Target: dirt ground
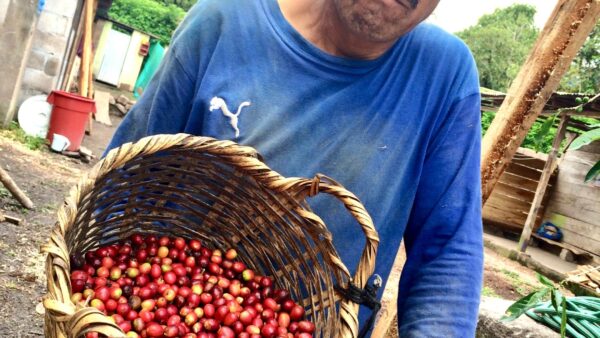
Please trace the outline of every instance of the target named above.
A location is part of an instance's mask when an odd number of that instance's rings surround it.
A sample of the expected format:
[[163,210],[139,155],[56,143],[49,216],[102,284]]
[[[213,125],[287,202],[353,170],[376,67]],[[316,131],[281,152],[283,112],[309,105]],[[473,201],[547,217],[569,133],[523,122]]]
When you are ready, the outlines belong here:
[[[19,226],[8,223],[0,223],[0,319],[0,337],[43,337],[43,316],[35,310],[45,292],[44,258],[39,252],[40,245],[45,243],[56,220],[55,213],[70,189],[82,174],[90,169],[94,163],[84,163],[79,160],[49,152],[46,147],[41,150],[31,151],[23,145],[4,136],[0,136],[0,164],[29,196],[35,204],[34,210],[27,210],[21,207],[4,188],[0,188],[0,209],[3,213],[25,219],[25,224]],[[513,300],[518,299],[540,285],[532,271],[486,248],[483,294]],[[86,136],[83,145],[92,150],[95,155],[100,156],[114,131],[114,127],[108,127],[95,123],[92,136]],[[115,125],[121,120],[111,116]]]

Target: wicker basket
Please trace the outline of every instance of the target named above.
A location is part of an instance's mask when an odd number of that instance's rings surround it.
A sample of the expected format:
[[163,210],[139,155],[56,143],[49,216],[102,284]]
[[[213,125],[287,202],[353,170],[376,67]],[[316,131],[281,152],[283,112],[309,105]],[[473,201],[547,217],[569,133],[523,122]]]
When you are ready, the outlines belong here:
[[[357,198],[331,179],[318,175],[314,179],[284,178],[263,163],[254,149],[230,142],[179,134],[147,137],[134,144],[126,144],[112,151],[89,172],[71,191],[58,213],[58,221],[47,244],[41,250],[48,254],[46,265],[48,293],[43,302],[46,309],[44,334],[48,337],[78,337],[88,331],[96,331],[112,337],[124,335],[116,325],[96,309],[73,304],[70,300],[70,252],[83,252],[124,239],[137,232],[199,238],[208,246],[221,249],[235,247],[242,260],[258,272],[273,277],[277,286],[291,291],[293,299],[304,305],[309,318],[318,327],[314,337],[356,337],[358,332],[358,304],[339,299],[334,290],[334,284],[344,286],[351,282],[362,289],[373,272],[378,241],[370,216]],[[308,208],[305,198],[325,192],[339,199],[360,225],[367,239],[356,273],[352,277],[334,249],[331,235],[322,220]]]

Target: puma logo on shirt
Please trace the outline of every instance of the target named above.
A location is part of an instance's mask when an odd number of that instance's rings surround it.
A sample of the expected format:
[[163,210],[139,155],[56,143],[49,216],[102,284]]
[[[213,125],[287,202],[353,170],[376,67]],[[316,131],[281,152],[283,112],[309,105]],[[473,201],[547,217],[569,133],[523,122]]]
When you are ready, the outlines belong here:
[[235,138],[238,138],[240,132],[238,126],[239,118],[238,118],[243,108],[251,105],[250,101],[245,101],[240,104],[237,109],[237,112],[234,114],[230,111],[226,103],[222,98],[218,97],[213,97],[210,102],[210,106],[209,109],[211,112],[215,110],[220,109],[225,116],[229,118],[231,125],[235,131]]

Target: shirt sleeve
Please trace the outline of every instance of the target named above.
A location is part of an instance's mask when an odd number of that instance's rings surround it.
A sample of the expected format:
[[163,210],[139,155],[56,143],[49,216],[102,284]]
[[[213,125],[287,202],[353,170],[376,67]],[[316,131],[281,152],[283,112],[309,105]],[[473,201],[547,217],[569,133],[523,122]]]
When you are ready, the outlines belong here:
[[399,288],[398,307],[399,331],[401,337],[474,337],[475,333],[482,280],[483,258],[480,175],[480,153],[481,135],[479,94],[472,94],[453,104],[447,117],[429,145],[410,218],[404,236],[407,253],[407,261],[404,267]]
[[154,76],[140,99],[127,114],[116,131],[104,154],[110,150],[128,142],[134,142],[146,136],[160,134],[171,134],[183,131],[189,116],[194,95],[194,83],[193,78],[189,76],[177,55],[176,47],[172,47],[163,60],[159,69]]

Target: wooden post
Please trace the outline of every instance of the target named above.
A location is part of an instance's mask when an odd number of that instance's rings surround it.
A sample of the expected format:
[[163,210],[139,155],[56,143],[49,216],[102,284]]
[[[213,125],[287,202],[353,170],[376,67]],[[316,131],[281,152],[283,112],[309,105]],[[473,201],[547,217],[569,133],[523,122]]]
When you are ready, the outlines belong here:
[[11,193],[25,208],[29,209],[33,209],[34,206],[31,200],[25,194],[16,184],[5,170],[0,167],[0,180],[2,183]]
[[[91,72],[93,68],[92,63],[93,65],[93,35],[92,33],[93,29],[94,13],[96,4],[94,0],[86,0],[85,7],[83,42],[82,55],[80,69],[79,80],[80,88],[79,86],[81,96],[91,98],[93,95],[90,84],[92,76]],[[90,111],[86,133],[91,135],[92,131],[92,114]]]
[[[94,52],[93,48],[92,48],[90,60],[90,63],[88,67],[89,76],[88,77],[88,93],[87,97],[91,99],[94,99],[95,95],[94,89],[93,76]],[[87,134],[91,134],[93,130],[93,113],[90,113],[88,119]]]
[[529,129],[541,112],[546,102],[558,86],[561,78],[582,45],[600,17],[600,0],[558,0],[553,12],[537,40],[535,45],[510,88],[503,102],[482,141],[482,159],[481,166],[482,194],[483,204],[487,200],[500,176],[510,161],[525,137]]
[[84,11],[85,11],[84,24],[83,41],[82,54],[80,67],[79,84],[80,95],[84,97],[88,97],[89,79],[89,69],[91,54],[92,35],[93,17],[93,10],[94,0],[86,0]]
[[521,235],[518,246],[518,250],[524,253],[528,245],[532,230],[534,226],[542,201],[544,197],[549,180],[553,172],[556,168],[557,157],[561,143],[565,137],[567,127],[569,119],[569,115],[565,113],[561,117],[557,133],[553,141],[552,148],[543,169],[542,174],[538,183],[532,204]]
[[393,320],[397,314],[397,300],[399,283],[403,267],[406,261],[406,250],[403,241],[396,256],[382,295],[381,302],[382,306],[377,316],[371,336],[374,337],[385,337],[391,327]]

